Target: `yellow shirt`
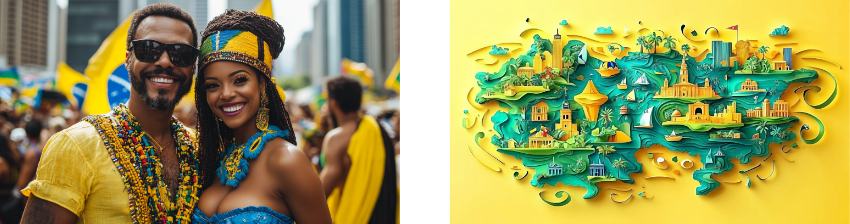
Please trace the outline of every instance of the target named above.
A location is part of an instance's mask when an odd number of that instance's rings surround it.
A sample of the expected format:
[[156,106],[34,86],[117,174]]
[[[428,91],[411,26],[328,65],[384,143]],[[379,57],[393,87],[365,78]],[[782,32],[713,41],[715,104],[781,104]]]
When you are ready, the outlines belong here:
[[[39,198],[52,202],[71,211],[78,217],[76,223],[132,223],[129,208],[129,194],[124,190],[125,186],[100,136],[94,126],[87,122],[79,122],[69,128],[55,134],[50,139],[45,145],[36,174],[36,179],[29,183],[27,187],[20,192],[27,196],[34,195]],[[194,132],[187,129],[192,137]]]

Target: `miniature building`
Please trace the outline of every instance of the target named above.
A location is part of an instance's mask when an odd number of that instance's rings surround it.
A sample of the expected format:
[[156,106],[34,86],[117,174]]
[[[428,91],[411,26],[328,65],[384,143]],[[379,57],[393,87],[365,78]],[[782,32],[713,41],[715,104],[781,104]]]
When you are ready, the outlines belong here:
[[791,48],[783,48],[783,58],[787,65],[789,71],[793,69],[792,60],[793,53]]
[[724,124],[741,123],[741,114],[736,112],[736,102],[732,101],[732,105],[727,106],[721,113],[717,113],[713,116],[710,116],[708,111],[709,105],[701,102],[697,102],[689,105],[689,111],[687,115],[683,117],[679,117],[671,116],[672,121],[664,122],[681,123],[709,123]]
[[533,106],[532,107],[532,116],[531,121],[547,121],[548,119],[548,109],[549,109],[548,105],[545,101],[541,101]]
[[694,84],[688,82],[689,75],[688,74],[687,65],[685,62],[684,58],[683,58],[680,70],[679,82],[670,87],[668,80],[665,78],[664,84],[659,92],[656,92],[656,97],[662,98],[677,97],[715,97],[718,95],[715,91],[711,86],[707,77],[705,80],[704,87],[700,87]]
[[561,165],[555,164],[554,162],[548,166],[548,176],[552,176],[561,175],[563,174],[563,168]]
[[788,66],[787,66],[785,61],[774,61],[774,70],[790,70]]
[[561,59],[563,55],[562,49],[563,51],[563,43],[557,29],[556,28],[556,33],[552,42],[553,48],[553,52],[552,56],[554,63],[552,63],[552,68],[560,70],[563,69],[563,64],[561,60]]
[[529,148],[553,148],[554,138],[550,136],[543,131],[542,130],[537,132],[533,135],[529,137]]
[[517,72],[517,75],[520,76],[531,77],[535,74],[534,70],[535,69],[531,67],[530,68],[528,63],[525,63],[527,64],[523,67],[520,67]]
[[534,74],[537,74],[542,72],[544,67],[541,55],[542,55],[539,51],[533,58],[533,68]]
[[768,99],[765,99],[762,104],[762,107],[757,107],[752,110],[748,110],[746,114],[747,117],[789,117],[788,103],[780,99],[775,102],[772,108]]
[[605,176],[605,168],[604,164],[603,164],[598,161],[597,162],[597,163],[590,164],[590,171],[589,176]]
[[671,113],[671,117],[681,117],[682,115],[680,111],[679,110],[675,110]]
[[626,105],[622,105],[624,106],[621,106],[620,110],[620,114],[623,115],[629,114],[628,113],[629,109],[628,108]]
[[758,84],[757,82],[750,80],[752,79],[747,78],[744,82],[741,83],[741,91],[759,91]]
[[711,149],[709,149],[709,151],[707,155],[706,156],[706,160],[704,164],[705,165],[704,168],[709,166],[710,165],[714,165],[714,160],[712,154],[713,156]]
[[608,96],[600,93],[596,88],[592,80],[590,80],[581,94],[576,95],[574,98],[575,101],[584,108],[584,113],[587,120],[593,122],[597,121],[599,113],[599,107],[603,104],[608,100]]
[[572,136],[578,134],[577,128],[577,124],[573,124],[571,119],[572,111],[569,102],[566,97],[560,111],[560,120],[558,125],[558,129],[565,132],[565,136],[571,137]]
[[512,139],[511,139],[509,140],[508,141],[508,148],[516,148],[517,145],[516,142],[517,144],[516,140]]
[[721,61],[726,61],[726,58],[730,58],[732,54],[732,42],[725,42],[717,40],[716,41],[712,41],[711,46],[711,51],[714,58],[714,62],[712,66],[714,68],[718,68],[727,66],[731,64],[727,61],[726,65],[721,65]]

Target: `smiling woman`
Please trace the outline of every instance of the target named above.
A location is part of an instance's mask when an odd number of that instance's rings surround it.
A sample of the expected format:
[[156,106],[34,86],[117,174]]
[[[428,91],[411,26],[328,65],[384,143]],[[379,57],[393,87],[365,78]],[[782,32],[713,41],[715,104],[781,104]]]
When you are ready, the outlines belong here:
[[200,134],[199,145],[202,150],[218,150],[218,153],[205,153],[205,157],[201,159],[201,168],[204,175],[204,187],[192,219],[193,223],[223,223],[235,220],[250,220],[255,223],[330,223],[331,219],[319,179],[306,155],[297,147],[288,113],[283,106],[284,95],[270,75],[272,59],[277,58],[284,44],[283,28],[271,19],[252,12],[229,10],[212,21],[204,32],[195,93]]

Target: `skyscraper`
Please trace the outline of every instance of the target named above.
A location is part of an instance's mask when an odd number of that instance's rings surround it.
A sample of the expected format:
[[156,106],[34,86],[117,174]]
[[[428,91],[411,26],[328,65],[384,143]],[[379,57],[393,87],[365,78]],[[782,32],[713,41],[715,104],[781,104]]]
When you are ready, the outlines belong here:
[[[716,68],[725,67],[729,67],[734,66],[734,62],[728,60],[731,56],[732,48],[732,42],[724,42],[716,40],[711,42],[713,59],[712,67]],[[724,66],[723,64],[724,60],[726,62]]]
[[6,65],[0,65],[1,66],[22,66],[35,68],[41,70],[45,70],[48,66],[48,12],[49,0],[34,0],[30,1],[16,0],[0,0],[0,35],[0,55],[4,56],[6,60]]
[[299,43],[297,44],[295,52],[295,58],[294,75],[300,75],[310,73],[309,69],[310,67],[310,60],[312,59],[310,50],[312,46],[311,41],[312,32],[308,31],[303,33]]
[[310,61],[309,71],[311,80],[311,85],[321,85],[323,81],[323,77],[329,76],[328,69],[328,54],[327,50],[329,44],[327,34],[327,0],[320,0],[314,7],[313,20],[314,18],[314,26],[311,32]]
[[789,69],[793,69],[792,62],[792,58],[793,54],[792,52],[792,48],[783,48],[783,58],[787,65]]

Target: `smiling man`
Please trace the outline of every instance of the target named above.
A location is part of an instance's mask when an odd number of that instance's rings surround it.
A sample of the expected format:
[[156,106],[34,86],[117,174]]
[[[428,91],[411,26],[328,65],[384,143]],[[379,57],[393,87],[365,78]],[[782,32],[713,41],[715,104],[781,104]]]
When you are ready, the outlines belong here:
[[125,66],[129,72],[132,87],[129,102],[113,108],[111,113],[86,117],[79,123],[54,135],[46,144],[37,172],[37,178],[21,191],[29,197],[22,223],[175,223],[179,220],[188,224],[201,183],[197,160],[201,155],[197,155],[194,133],[172,117],[175,106],[191,87],[198,53],[197,44],[197,32],[191,17],[179,7],[169,4],[152,4],[136,12],[128,31]]

